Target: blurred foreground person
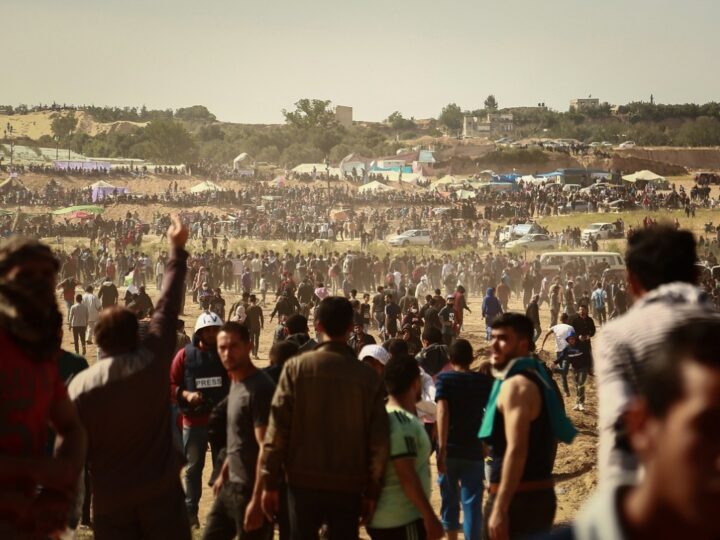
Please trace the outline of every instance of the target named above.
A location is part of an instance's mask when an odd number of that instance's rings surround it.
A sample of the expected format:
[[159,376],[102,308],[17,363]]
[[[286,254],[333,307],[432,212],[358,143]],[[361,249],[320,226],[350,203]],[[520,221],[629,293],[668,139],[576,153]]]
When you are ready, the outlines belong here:
[[213,488],[216,497],[208,517],[203,536],[204,540],[230,540],[236,536],[244,540],[263,540],[272,538],[273,530],[272,524],[266,521],[261,508],[261,491],[260,476],[256,473],[260,449],[265,435],[275,383],[265,371],[257,368],[250,359],[253,345],[250,333],[246,327],[236,322],[229,322],[222,326],[217,338],[217,350],[231,380],[231,385],[227,401],[227,455]]
[[378,500],[377,508],[367,528],[368,533],[373,540],[434,540],[444,537],[444,531],[430,503],[431,481],[429,462],[432,447],[422,421],[418,419],[416,405],[421,396],[422,384],[418,363],[411,356],[400,356],[389,360],[384,371],[384,379],[389,397],[386,407],[390,429],[390,461],[386,468],[383,487]]
[[565,414],[560,393],[544,365],[531,355],[534,350],[534,331],[532,323],[526,316],[514,313],[505,313],[492,321],[492,349],[491,364],[495,379],[478,436],[490,445],[489,479],[489,494],[484,510],[484,537],[493,540],[521,539],[531,535],[549,531],[553,524],[556,508],[556,499],[552,474],[558,441],[571,442],[577,433]]
[[176,327],[188,254],[184,248],[189,233],[175,218],[168,231],[173,254],[166,265],[165,286],[144,339],[139,342],[137,317],[130,310],[114,307],[108,308],[101,313],[95,331],[96,340],[106,357],[76,376],[68,388],[89,435],[88,456],[93,494],[95,535],[98,540],[147,538],[162,539],[190,539],[190,529],[179,478],[181,458],[174,446],[168,397],[170,388],[169,369],[176,342]]
[[628,441],[638,458],[643,471],[642,480],[636,485],[605,485],[583,508],[571,528],[556,532],[547,538],[564,539],[629,540],[684,538],[695,540],[714,540],[720,537],[720,522],[718,515],[720,504],[720,429],[720,315],[711,320],[681,324],[666,337],[664,346],[647,366],[635,396],[626,407],[625,422]]
[[668,226],[655,226],[637,231],[629,237],[626,258],[628,277],[628,291],[635,301],[629,312],[605,324],[598,340],[595,369],[597,380],[599,423],[598,479],[600,484],[632,482],[638,480],[638,460],[626,436],[624,416],[626,409],[634,396],[648,366],[666,345],[665,338],[678,325],[692,321],[714,320],[717,312],[710,297],[697,287],[696,248],[693,233]]
[[264,487],[262,505],[265,513],[271,520],[279,514],[279,487],[286,476],[288,487],[288,506],[293,539],[316,539],[321,525],[327,523],[329,540],[357,540],[360,513],[368,522],[372,517],[381,488],[388,452],[388,420],[384,405],[384,393],[380,379],[375,371],[357,359],[347,342],[353,327],[353,310],[349,300],[339,297],[327,297],[320,303],[317,314],[317,329],[326,339],[314,349],[287,361],[281,375],[278,387],[273,398],[270,418],[261,458]]
[[[86,436],[74,405],[70,400],[58,368],[62,335],[62,318],[55,299],[56,275],[59,265],[49,248],[35,240],[14,237],[0,244],[0,348],[2,352],[0,369],[0,538],[7,539],[44,537],[64,530],[74,504],[79,476],[85,464]],[[48,425],[56,432],[54,457],[46,457],[49,432]]]

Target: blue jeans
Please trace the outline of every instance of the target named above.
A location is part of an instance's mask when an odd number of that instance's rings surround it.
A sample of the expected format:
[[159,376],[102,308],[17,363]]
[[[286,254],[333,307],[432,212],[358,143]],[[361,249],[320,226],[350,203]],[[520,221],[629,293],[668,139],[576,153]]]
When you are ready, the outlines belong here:
[[[187,465],[185,471],[185,491],[186,495],[185,500],[188,514],[191,519],[198,515],[199,502],[202,492],[202,476],[208,444],[208,430],[207,426],[183,426],[183,444],[184,454],[187,461]],[[217,458],[215,449],[212,450],[212,467],[216,462]]]
[[464,537],[468,540],[480,540],[482,529],[482,509],[484,469],[484,461],[455,458],[446,458],[446,473],[439,475],[438,481],[442,498],[441,507],[441,520],[445,531],[460,531],[459,510],[462,503],[463,515],[463,527]]

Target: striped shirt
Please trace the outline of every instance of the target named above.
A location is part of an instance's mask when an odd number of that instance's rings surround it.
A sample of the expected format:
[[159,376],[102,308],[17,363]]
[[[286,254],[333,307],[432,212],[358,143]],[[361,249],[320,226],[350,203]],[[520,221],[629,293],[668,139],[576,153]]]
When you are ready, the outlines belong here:
[[661,286],[649,292],[636,302],[628,312],[603,326],[599,334],[595,355],[595,366],[599,407],[599,436],[598,475],[600,484],[636,483],[639,464],[629,445],[621,422],[622,416],[636,392],[638,380],[642,377],[644,367],[662,348],[668,334],[679,324],[694,320],[717,319],[720,314],[704,292],[691,284],[677,282]]

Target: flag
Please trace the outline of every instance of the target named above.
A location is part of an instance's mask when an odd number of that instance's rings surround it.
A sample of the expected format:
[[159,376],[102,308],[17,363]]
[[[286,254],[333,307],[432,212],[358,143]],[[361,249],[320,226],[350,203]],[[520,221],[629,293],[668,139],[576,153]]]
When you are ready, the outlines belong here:
[[129,287],[133,282],[135,273],[135,269],[126,275],[124,279],[124,283],[125,287]]

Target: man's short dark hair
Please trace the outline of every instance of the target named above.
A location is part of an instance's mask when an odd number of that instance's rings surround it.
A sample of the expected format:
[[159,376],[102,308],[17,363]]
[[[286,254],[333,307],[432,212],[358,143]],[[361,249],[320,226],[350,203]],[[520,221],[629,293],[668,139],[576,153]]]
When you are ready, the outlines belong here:
[[698,275],[695,266],[697,258],[695,240],[692,233],[686,230],[676,230],[673,226],[663,225],[636,230],[628,239],[626,255],[626,264],[628,271],[634,275],[646,291],[650,291],[664,284],[675,282],[697,283]]
[[283,366],[287,360],[297,355],[299,350],[299,345],[294,341],[283,340],[275,343],[271,348],[269,354],[269,358],[271,365]]
[[302,315],[298,314],[294,314],[288,318],[286,322],[286,326],[288,330],[288,334],[291,335],[299,333],[308,333],[308,321],[306,317]]
[[347,334],[353,323],[354,313],[352,306],[345,297],[331,296],[322,300],[319,305],[317,315],[318,322],[322,325],[325,334],[331,338],[341,337]]
[[500,315],[493,320],[490,325],[492,329],[506,328],[510,328],[521,338],[526,338],[529,343],[530,351],[534,350],[534,327],[532,321],[526,316],[522,314],[510,312],[507,312]]
[[420,369],[418,364],[413,358],[408,355],[391,357],[385,366],[384,373],[384,380],[388,393],[393,396],[399,396],[405,393],[420,376]]
[[441,343],[443,342],[442,332],[437,327],[429,326],[424,329],[422,335],[422,339],[430,344]]
[[220,328],[219,332],[232,333],[239,337],[242,341],[246,343],[250,341],[250,334],[248,328],[244,325],[235,321],[230,321],[224,323]]
[[720,316],[713,319],[687,321],[670,332],[658,354],[648,362],[639,380],[639,395],[647,401],[651,414],[659,418],[663,417],[674,403],[683,397],[684,385],[681,367],[684,362],[693,361],[720,371]]
[[473,350],[472,346],[468,340],[460,338],[454,341],[451,345],[448,351],[449,360],[452,364],[464,367],[469,367],[473,361]]
[[391,338],[383,343],[382,346],[392,357],[404,356],[409,354],[408,342],[400,338]]
[[118,355],[134,351],[138,346],[138,330],[139,326],[136,314],[128,309],[115,306],[112,306],[103,310],[100,314],[95,329],[95,337],[97,345],[102,351],[108,355]]

